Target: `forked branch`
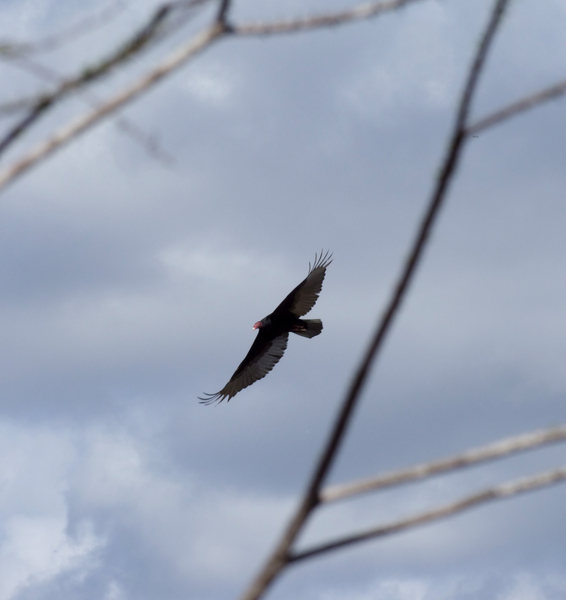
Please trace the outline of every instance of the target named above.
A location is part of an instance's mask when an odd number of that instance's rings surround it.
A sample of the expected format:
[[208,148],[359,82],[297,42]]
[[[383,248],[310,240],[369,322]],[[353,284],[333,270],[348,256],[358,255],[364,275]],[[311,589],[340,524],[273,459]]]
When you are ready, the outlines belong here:
[[554,99],[556,99],[566,93],[566,81],[562,81],[521,99],[479,120],[467,127],[466,132],[469,135],[473,135],[502,122],[521,113]]
[[428,511],[422,512],[409,517],[347,536],[295,553],[290,556],[290,562],[296,562],[370,539],[382,537],[403,531],[437,520],[451,516],[472,508],[498,499],[509,498],[527,492],[536,490],[566,480],[566,466],[557,469],[539,473],[535,475],[499,485],[465,497],[455,502],[440,506]]
[[400,276],[367,350],[361,360],[344,399],[338,415],[300,504],[271,556],[243,596],[241,600],[256,600],[261,597],[274,580],[291,561],[291,548],[310,515],[320,502],[320,489],[337,453],[362,391],[391,326],[397,314],[422,257],[431,231],[445,199],[449,184],[456,170],[466,136],[465,131],[470,104],[480,75],[496,32],[509,0],[496,0],[469,71],[458,108],[455,122],[441,169],[408,257],[401,270]]
[[27,43],[4,41],[0,41],[0,59],[11,60],[29,56],[35,54],[48,52],[59,49],[68,43],[89,33],[97,28],[106,24],[126,8],[126,3],[122,0],[117,0],[97,13],[89,15],[64,30],[58,32],[47,36],[33,43]]
[[[228,23],[229,0],[220,0],[218,13],[212,25],[203,30],[186,43],[179,47],[159,64],[91,112],[69,123],[51,136],[37,145],[7,168],[0,172],[0,190],[42,160],[85,131],[129,102],[140,96],[196,55],[222,37],[228,35],[246,36],[251,35],[269,35],[316,29],[369,18],[421,0],[392,0],[363,3],[345,11],[298,19],[237,26]],[[110,72],[114,67],[130,58],[151,41],[169,12],[177,3],[163,4],[154,14],[146,26],[112,55],[63,84],[54,92],[44,94],[37,98],[14,100],[3,107],[9,110],[19,110],[26,105],[30,107],[29,111],[8,133],[0,142],[0,155],[47,112],[71,91],[78,89]],[[193,4],[199,4],[207,0],[193,0]]]
[[320,495],[321,502],[328,503],[365,493],[403,484],[479,464],[484,462],[503,458],[516,453],[534,449],[551,444],[566,441],[566,425],[542,430],[535,431],[504,439],[478,448],[474,448],[457,455],[434,461],[419,464],[400,470],[346,484],[336,485],[323,489]]
[[[566,83],[562,82],[516,102],[470,125],[468,121],[470,106],[495,35],[509,0],[496,0],[468,73],[440,170],[415,237],[385,309],[377,324],[373,337],[354,374],[330,434],[301,501],[276,548],[242,599],[255,600],[261,597],[285,567],[291,563],[372,537],[385,535],[456,513],[484,502],[525,492],[566,478],[565,468],[495,487],[448,505],[297,553],[292,548],[309,517],[321,503],[449,470],[562,439],[565,435],[564,428],[558,428],[551,434],[538,433],[475,450],[456,457],[422,465],[368,481],[320,490],[334,461],[364,387],[412,282],[458,166],[464,145],[470,136],[566,92]],[[260,23],[234,24],[229,19],[230,0],[220,0],[212,23],[135,81],[89,112],[67,124],[0,172],[0,190],[49,155],[117,110],[140,96],[215,42],[227,36],[253,36],[283,34],[329,27],[370,18],[405,6],[419,0],[391,0],[363,3],[346,10],[302,18]],[[32,99],[28,112],[0,142],[0,152],[8,147],[68,93],[102,77],[147,46],[157,35],[174,2],[162,6],[153,16],[147,26],[116,52],[48,94]],[[18,110],[26,103],[18,101],[8,108]]]
[[[16,100],[9,103],[8,108],[16,108],[29,104],[29,111],[19,122],[15,124],[0,142],[0,155],[13,143],[34,123],[49,109],[61,101],[72,92],[83,88],[87,85],[108,75],[113,69],[136,56],[153,41],[157,38],[165,21],[175,4],[165,4],[157,9],[149,21],[137,32],[114,52],[98,62],[87,67],[77,76],[63,81],[54,91],[42,94],[38,98]],[[203,2],[205,0],[192,0],[195,5]]]

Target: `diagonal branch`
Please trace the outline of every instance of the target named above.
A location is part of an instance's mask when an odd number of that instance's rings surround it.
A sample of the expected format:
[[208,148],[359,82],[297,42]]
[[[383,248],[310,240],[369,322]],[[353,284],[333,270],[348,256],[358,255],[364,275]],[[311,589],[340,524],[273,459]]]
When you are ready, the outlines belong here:
[[512,117],[551,100],[558,98],[566,93],[566,81],[563,81],[519,100],[481,119],[467,127],[466,131],[467,135],[472,135],[484,130]]
[[[74,91],[83,88],[87,85],[101,78],[120,65],[136,56],[159,36],[164,22],[174,8],[176,4],[163,4],[154,13],[148,22],[127,41],[120,46],[117,50],[97,63],[84,68],[79,76],[64,81],[52,92],[43,94],[36,98],[25,98],[9,102],[7,107],[12,109],[26,106],[30,107],[28,114],[15,124],[0,143],[0,155],[50,108]],[[208,0],[192,0],[190,4],[195,6]]]
[[[150,135],[130,119],[122,115],[114,115],[114,121],[119,130],[127,135],[142,147],[152,157],[169,166],[175,162],[174,158],[162,148],[155,136]],[[30,58],[24,57],[17,60],[14,64],[21,69],[36,76],[45,81],[59,83],[63,80],[61,75],[52,69]],[[94,93],[87,90],[79,89],[77,93],[86,103],[95,108],[100,105],[100,100]],[[0,116],[2,116],[2,107],[0,104]]]
[[232,26],[232,32],[237,35],[254,36],[297,32],[306,30],[336,26],[350,22],[369,19],[382,13],[398,9],[420,0],[388,0],[377,2],[366,2],[346,10],[295,19],[291,19],[261,23],[251,23]]
[[[231,3],[227,0],[221,0],[216,21],[223,22],[232,34],[245,36],[283,34],[305,30],[334,26],[353,21],[367,19],[384,12],[390,11],[421,0],[392,0],[359,4],[352,9],[297,19],[292,19],[262,23],[251,23],[239,25],[227,25],[227,14]],[[31,107],[40,100],[36,97],[13,100],[0,106],[0,112],[13,112]],[[158,9],[150,21],[142,30],[144,37],[147,37],[147,33],[155,28],[156,21],[160,22],[165,15],[163,11],[169,11],[173,5],[168,3]],[[66,91],[83,85],[82,75],[65,83]],[[117,63],[122,60],[116,55],[107,59],[101,63]],[[17,53],[13,51],[10,55],[20,56],[24,51]],[[135,42],[131,41],[118,51],[121,56],[122,48]],[[132,40],[139,38],[142,34],[138,32]],[[61,89],[51,95],[58,96]],[[0,58],[2,55],[2,46],[0,46]],[[199,4],[208,0],[198,0]],[[191,2],[197,5],[197,0]],[[28,44],[21,47],[27,48]]]
[[53,100],[51,100],[47,97],[42,97],[37,101],[35,105],[27,115],[14,126],[10,130],[0,142],[0,154],[7,150],[10,145],[14,142],[28,129],[37,121],[42,114],[46,112],[49,107],[53,105]]
[[258,600],[274,580],[290,561],[290,548],[312,512],[320,502],[319,491],[341,443],[375,359],[396,316],[422,257],[430,233],[437,218],[456,169],[465,137],[465,126],[472,97],[496,31],[500,23],[508,0],[496,0],[489,21],[483,34],[465,84],[448,148],[434,189],[408,258],[402,269],[399,279],[384,313],[379,322],[372,340],[353,378],[329,437],[309,482],[298,508],[269,559],[243,596],[241,600]]
[[220,4],[216,20],[221,23],[226,27],[227,23],[227,17],[231,2],[231,0],[220,0]]
[[321,502],[328,503],[371,491],[426,478],[442,473],[475,465],[480,463],[505,457],[515,453],[529,450],[550,444],[566,441],[566,425],[542,430],[536,431],[508,438],[477,448],[471,449],[461,454],[431,462],[418,464],[408,468],[345,484],[337,485],[323,489],[320,495]]
[[10,42],[8,41],[0,42],[0,59],[10,60],[38,53],[44,53],[59,49],[66,44],[106,24],[127,7],[125,0],[116,0],[111,4],[103,8],[100,12],[86,16],[66,29],[57,33],[49,35],[38,41],[32,43]]
[[93,111],[77,119],[61,129],[51,137],[39,143],[28,153],[0,173],[0,190],[37,163],[81,133],[87,130],[103,118],[109,115],[126,103],[131,101],[188,60],[219,38],[222,34],[222,27],[217,24],[196,35],[192,40],[172,54],[156,68],[100,106]]
[[289,557],[292,563],[373,538],[382,537],[419,526],[430,522],[451,516],[469,509],[494,500],[506,498],[545,487],[566,480],[566,466],[557,469],[540,473],[533,476],[505,483],[472,495],[467,496],[455,502],[381,526],[373,528],[298,552]]
[[[0,190],[27,170],[69,141],[128,102],[139,96],[213,42],[226,34],[243,35],[274,34],[325,27],[362,19],[402,7],[418,0],[392,0],[377,2],[364,3],[345,11],[296,20],[270,22],[257,25],[232,26],[227,23],[226,19],[230,4],[227,0],[221,0],[216,22],[209,28],[198,34],[186,44],[180,47],[157,66],[128,87],[122,90],[96,110],[72,122],[38,145],[25,155],[0,173]],[[100,63],[106,65],[105,70],[101,70],[101,66],[88,70],[89,76],[85,81],[81,77],[67,81],[65,91],[37,98],[29,114],[18,123],[0,143],[0,153],[10,145],[50,107],[60,100],[66,93],[82,86],[96,78],[100,77],[121,61],[116,62],[117,54]],[[149,42],[148,32],[156,31],[167,10],[174,4],[161,6],[145,29],[146,34],[138,33],[139,40],[144,40],[142,46],[132,40],[121,49],[128,47],[138,49]],[[14,100],[5,109],[18,110],[25,106],[28,99]],[[192,0],[195,5],[208,0]],[[119,52],[120,56],[129,57],[129,53]],[[195,51],[193,46],[199,46]]]

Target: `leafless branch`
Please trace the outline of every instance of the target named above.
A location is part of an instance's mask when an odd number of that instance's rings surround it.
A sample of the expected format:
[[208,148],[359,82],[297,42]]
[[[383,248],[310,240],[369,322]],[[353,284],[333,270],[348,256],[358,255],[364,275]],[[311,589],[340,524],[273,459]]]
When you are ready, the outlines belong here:
[[293,554],[288,560],[292,563],[356,543],[378,537],[382,537],[410,529],[439,519],[448,517],[485,503],[499,499],[507,498],[554,484],[566,480],[566,466],[557,469],[540,473],[536,475],[505,483],[472,495],[467,496],[458,501],[381,526],[368,529],[365,531],[348,536]]
[[93,111],[77,119],[61,129],[51,137],[35,146],[30,152],[0,173],[0,190],[32,166],[69,141],[92,126],[104,117],[109,115],[122,106],[136,97],[213,42],[221,35],[222,29],[217,24],[198,34],[188,43],[172,54],[156,68],[103,104]]
[[[52,69],[41,64],[32,58],[26,56],[22,56],[12,62],[12,64],[21,70],[26,72],[44,81],[60,85],[63,79],[61,75],[56,74]],[[20,113],[26,110],[31,110],[40,101],[37,95],[32,97],[25,97],[3,103],[0,104],[0,117],[4,117],[9,116],[15,113]]]
[[14,126],[10,130],[4,138],[0,142],[0,154],[7,150],[7,148],[38,120],[41,115],[53,104],[53,101],[43,97],[40,101],[39,99],[32,110],[21,120]]
[[160,143],[158,137],[145,131],[130,119],[118,115],[115,119],[115,123],[119,130],[127,135],[138,144],[152,157],[156,159],[165,165],[171,167],[176,163],[175,158],[165,150]]
[[515,453],[533,449],[545,445],[566,441],[566,425],[542,430],[536,431],[508,438],[477,448],[471,449],[461,454],[431,462],[421,463],[408,468],[345,484],[329,487],[323,490],[320,495],[321,502],[327,503],[368,492],[425,478],[442,473],[471,466],[480,463],[501,458]]
[[481,119],[467,127],[466,134],[471,135],[476,134],[503,121],[544,103],[562,96],[566,93],[566,80],[544,89],[531,95],[525,97]]
[[[37,97],[19,99],[6,103],[0,107],[0,112],[7,113],[29,109],[29,113],[16,124],[0,142],[0,154],[8,147],[46,111],[68,93],[107,74],[111,69],[134,55],[151,40],[169,10],[174,6],[202,3],[207,0],[191,0],[183,2],[164,4],[158,9],[145,27],[111,56],[94,66],[88,68],[77,77],[66,81],[54,92]],[[173,57],[182,54],[193,42],[189,42],[174,53],[128,88],[124,89],[94,112],[84,116],[63,128],[9,167],[0,173],[0,190],[20,174],[104,117],[142,93],[180,65]],[[352,21],[370,18],[384,12],[400,8],[416,0],[390,0],[379,2],[366,2],[347,10],[308,17],[255,24],[229,25],[224,22],[219,32],[208,41],[207,45],[222,35],[229,34],[246,36],[276,34],[334,26]],[[463,129],[459,134],[464,138],[512,116],[566,92],[566,83],[561,83],[526,98]],[[230,2],[222,0],[217,19],[225,19]],[[44,44],[55,44],[60,35],[43,41]],[[93,26],[87,22],[77,27],[77,31]],[[205,30],[194,38],[207,37],[209,30]],[[190,51],[181,62],[188,60],[194,55]],[[5,52],[8,56],[8,46],[4,45]]]
[[387,0],[389,1],[371,2],[363,3],[346,10],[301,18],[262,23],[253,23],[231,26],[232,33],[239,35],[253,36],[289,33],[320,28],[326,28],[339,25],[358,20],[365,20],[383,13],[404,7],[404,6],[420,0]]
[[[97,63],[84,68],[79,76],[63,81],[54,91],[42,94],[38,98],[16,100],[9,103],[10,108],[27,105],[31,105],[30,112],[18,122],[12,128],[0,142],[0,154],[3,152],[51,107],[72,92],[89,84],[107,75],[115,68],[136,56],[152,42],[159,37],[164,22],[176,5],[172,4],[164,4],[157,9],[149,21],[127,41],[120,46],[117,50]],[[193,6],[203,3],[208,0],[193,0],[189,3]]]
[[[396,9],[416,0],[391,0],[383,2],[364,3],[343,12],[292,21],[278,21],[264,24],[265,30],[260,32],[255,25],[235,27],[224,22],[229,8],[229,1],[222,0],[216,20],[213,25],[202,31],[186,44],[180,47],[153,69],[92,112],[77,119],[61,129],[48,139],[42,142],[0,173],[0,190],[28,169],[111,113],[140,95],[215,41],[227,34],[242,35],[275,34],[330,26],[372,16],[387,11]],[[55,92],[35,99],[35,103],[30,111],[0,142],[0,154],[4,151],[48,109],[68,93],[100,77],[147,45],[172,5],[159,8],[147,25],[117,52],[97,65],[88,69],[81,76],[67,81]],[[19,101],[12,101],[12,108],[16,108]],[[195,3],[207,0],[191,0]]]
[[402,269],[399,279],[384,313],[378,324],[375,334],[354,376],[330,435],[298,508],[269,559],[243,596],[241,600],[255,600],[259,599],[290,560],[290,549],[309,516],[320,501],[319,492],[340,445],[364,385],[408,289],[424,251],[430,233],[447,193],[448,186],[455,172],[465,138],[465,127],[471,100],[480,74],[496,31],[501,21],[508,0],[496,0],[488,23],[482,36],[459,103],[456,120],[443,163],[434,189],[408,258]]
[[106,24],[124,10],[127,5],[123,0],[118,0],[94,14],[89,15],[64,30],[46,37],[38,41],[30,43],[12,42],[6,41],[0,42],[0,59],[14,59],[33,54],[49,52],[60,48],[69,42],[74,40]]
[[[373,337],[355,372],[325,446],[296,512],[267,562],[242,598],[248,600],[259,599],[288,564],[373,537],[386,535],[453,514],[491,500],[510,496],[566,479],[566,469],[560,469],[515,482],[504,484],[436,509],[297,553],[292,552],[293,544],[313,511],[321,504],[395,483],[400,483],[488,460],[566,438],[566,427],[528,434],[469,451],[461,455],[421,465],[361,482],[321,489],[341,444],[364,387],[414,277],[458,166],[464,144],[471,135],[566,92],[565,82],[523,99],[468,126],[470,105],[493,40],[509,0],[496,0],[469,70],[443,160],[420,225],[385,309],[377,324]],[[230,0],[219,0],[217,13],[212,23],[142,76],[88,113],[72,121],[44,140],[0,173],[0,190],[56,150],[139,96],[215,42],[226,36],[252,36],[282,34],[330,27],[373,17],[385,12],[401,8],[418,0],[390,0],[362,3],[350,9],[302,18],[259,23],[232,24],[229,19]],[[78,76],[61,83],[56,90],[32,99],[20,99],[3,106],[4,110],[21,110],[24,106],[28,112],[0,142],[0,153],[11,144],[52,106],[70,93],[103,76],[136,55],[163,34],[163,24],[175,3],[161,5],[147,25],[109,57],[86,69]]]
[[222,23],[226,28],[227,21],[227,17],[231,2],[231,0],[220,0],[220,4],[219,9],[217,16],[217,22]]
[[[171,166],[175,161],[173,157],[161,147],[157,139],[146,132],[129,118],[119,114],[113,116],[116,125],[118,129],[130,137],[134,142],[138,144],[151,156],[167,166]],[[53,69],[42,64],[32,58],[23,57],[14,62],[20,69],[24,70],[45,81],[53,83],[60,83],[63,79],[61,75],[53,70]],[[92,107],[97,108],[101,103],[100,99],[92,92],[88,90],[79,89],[77,92],[82,99]],[[2,106],[0,106],[0,115],[1,117]]]

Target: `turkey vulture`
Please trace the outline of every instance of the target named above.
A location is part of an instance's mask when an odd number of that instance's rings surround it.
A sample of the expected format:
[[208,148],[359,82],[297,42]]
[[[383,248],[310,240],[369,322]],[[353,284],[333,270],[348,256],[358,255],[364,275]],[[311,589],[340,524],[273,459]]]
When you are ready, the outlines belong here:
[[248,353],[223,389],[214,394],[205,393],[199,400],[204,404],[210,404],[216,402],[228,401],[240,391],[267,375],[283,355],[287,346],[289,331],[308,338],[318,336],[323,328],[322,321],[318,319],[299,319],[312,309],[320,294],[327,267],[332,263],[332,255],[321,253],[319,258],[316,254],[312,269],[309,262],[309,271],[307,276],[281,303],[272,313],[254,324],[253,329],[259,329],[258,334]]

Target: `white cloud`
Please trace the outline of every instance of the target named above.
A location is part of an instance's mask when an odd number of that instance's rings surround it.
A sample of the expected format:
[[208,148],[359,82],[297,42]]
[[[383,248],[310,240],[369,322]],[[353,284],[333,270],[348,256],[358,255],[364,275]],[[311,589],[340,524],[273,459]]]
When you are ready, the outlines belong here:
[[68,524],[66,515],[41,517],[13,516],[5,521],[2,528],[2,542],[0,548],[0,599],[7,600],[26,586],[45,583],[63,573],[70,571],[79,572],[91,569],[94,552],[101,547],[101,541],[94,534],[88,524],[84,523],[75,536],[71,537],[66,530]]
[[[350,372],[387,293],[435,171],[429,167],[442,142],[438,121],[451,122],[450,108],[486,12],[487,2],[433,3],[429,1],[374,21],[328,31],[247,42],[229,38],[179,72],[161,89],[124,109],[144,131],[164,133],[164,145],[175,139],[180,163],[168,172],[107,126],[89,133],[11,187],[0,202],[2,307],[0,314],[2,416],[18,414],[19,424],[0,423],[0,600],[37,586],[50,593],[62,579],[83,578],[71,591],[113,600],[137,597],[131,588],[149,582],[148,565],[160,569],[146,598],[199,597],[185,592],[199,585],[205,598],[226,598],[226,587],[236,588],[268,551],[304,482]],[[470,147],[418,278],[367,391],[351,437],[353,452],[340,468],[373,473],[374,467],[445,454],[446,446],[520,430],[563,419],[563,402],[551,395],[564,392],[563,212],[562,118],[545,127],[544,110],[513,122],[525,145],[510,143],[504,126]],[[313,598],[420,600],[474,598],[473,581],[447,577],[461,566],[487,570],[505,558],[518,568],[563,543],[560,501],[540,513],[539,535],[523,508],[563,493],[556,489],[360,548],[359,574],[337,568],[341,585],[330,591],[324,578],[313,580]],[[250,345],[252,323],[266,314],[306,273],[307,263],[322,244],[337,255],[315,313],[326,322],[314,371],[310,343],[297,344],[277,372],[229,404],[207,410],[197,406],[192,389],[209,389],[201,372],[211,368],[222,382]],[[537,44],[523,44],[522,33],[498,37],[498,52],[483,83],[497,97],[502,77],[520,83],[538,75],[564,45],[563,27],[536,9],[549,28],[535,29],[524,13],[533,2],[512,8],[504,28],[521,21]],[[438,484],[407,493],[404,500],[341,506],[313,525],[311,536],[371,523],[383,508],[406,514],[463,490]],[[107,30],[41,59],[70,73],[86,63],[95,46],[105,53],[145,21],[157,3],[143,0]],[[57,30],[68,3],[36,0],[1,3],[3,31],[27,39]],[[501,600],[556,600],[562,584],[528,569],[485,597]],[[500,400],[516,383],[507,383],[502,363],[533,384],[532,409]],[[6,93],[26,93],[39,85],[3,65]],[[375,559],[409,575],[376,580]],[[276,9],[282,17],[310,9],[295,0]],[[487,386],[496,379],[504,382],[471,399],[470,381]],[[73,100],[41,127],[54,128],[75,105]],[[411,125],[377,135],[371,122]],[[465,204],[477,207],[454,221],[455,207]],[[523,55],[531,75],[516,74]],[[446,243],[445,230],[468,245]],[[128,66],[115,75],[124,82],[132,76]],[[145,64],[158,60],[159,47],[152,49]],[[321,140],[333,141],[332,151],[321,151]],[[319,386],[302,377],[320,375]],[[97,8],[71,3],[77,11]],[[452,259],[439,267],[438,255]],[[316,0],[316,11],[330,4]],[[243,7],[254,18],[254,5]]]
[[[369,589],[354,594],[337,591],[323,591],[320,597],[323,600],[346,600],[347,597],[353,600],[427,600],[427,593],[431,586],[429,581],[416,579],[387,579],[379,582],[369,587]],[[444,600],[440,596],[437,600]]]
[[182,86],[184,92],[199,103],[217,108],[225,108],[232,104],[237,96],[241,81],[241,76],[232,68],[219,62],[212,62],[208,60],[201,63],[193,65],[187,70]]
[[125,600],[127,596],[126,595],[122,586],[119,585],[116,581],[112,580],[108,585],[106,593],[103,600]]
[[[217,489],[178,472],[165,473],[158,469],[152,447],[124,428],[96,426],[88,428],[79,436],[63,431],[30,430],[0,423],[1,482],[0,505],[2,520],[0,543],[0,600],[8,600],[28,586],[46,586],[59,575],[72,572],[79,577],[97,570],[104,561],[105,551],[115,540],[110,530],[103,539],[94,532],[94,523],[106,530],[101,514],[107,514],[121,532],[126,530],[158,560],[166,562],[176,577],[191,583],[206,583],[211,580],[233,582],[249,569],[250,557],[259,557],[265,549],[264,535],[269,530],[274,536],[282,516],[290,510],[290,499],[282,497],[257,497],[232,489]],[[119,578],[109,578],[106,589],[106,600],[118,600],[127,597],[126,588]],[[70,506],[76,514],[82,515],[70,532]]]
[[166,249],[160,253],[160,259],[173,278],[177,279],[181,276],[197,277],[220,282],[237,280],[256,263],[251,256],[240,252],[221,252],[204,249],[191,249],[183,244]]
[[445,7],[438,3],[430,3],[419,8],[405,19],[396,32],[391,44],[382,48],[385,55],[371,56],[371,61],[356,73],[340,92],[341,97],[363,116],[384,123],[391,123],[401,109],[446,109],[453,100],[458,81],[457,54],[457,43],[452,37],[454,26]]
[[81,521],[72,535],[67,528],[69,523],[66,496],[69,475],[77,458],[72,436],[66,431],[54,431],[44,427],[26,428],[0,423],[0,511],[1,515],[0,536],[0,600],[7,600],[27,586],[49,581],[62,573],[73,571],[79,573],[89,569],[95,559],[96,551],[102,547],[103,541],[95,535],[88,520]]
[[547,596],[539,585],[527,574],[520,574],[512,584],[503,592],[497,596],[497,600],[546,600]]
[[544,575],[524,572],[492,574],[488,576],[480,575],[463,575],[451,577],[403,578],[386,578],[377,580],[362,588],[345,592],[340,590],[323,590],[318,597],[322,600],[453,600],[460,597],[476,600],[490,598],[497,600],[552,600],[563,597],[566,586],[566,579],[549,578]]
[[186,473],[175,471],[167,473],[159,469],[152,452],[152,444],[146,444],[124,430],[119,431],[96,427],[87,433],[83,459],[71,484],[83,511],[96,513],[103,510],[119,516],[120,527],[127,530],[159,560],[164,560],[178,577],[188,582],[227,581],[237,580],[249,567],[250,557],[259,555],[264,547],[263,537],[266,531],[276,531],[282,515],[288,512],[290,504],[289,498],[259,497],[228,488],[217,489]]
[[558,577],[545,575],[538,575],[528,572],[521,572],[516,574],[512,581],[509,582],[504,591],[497,595],[496,600],[554,600],[554,598],[563,598],[566,593],[566,579]]

